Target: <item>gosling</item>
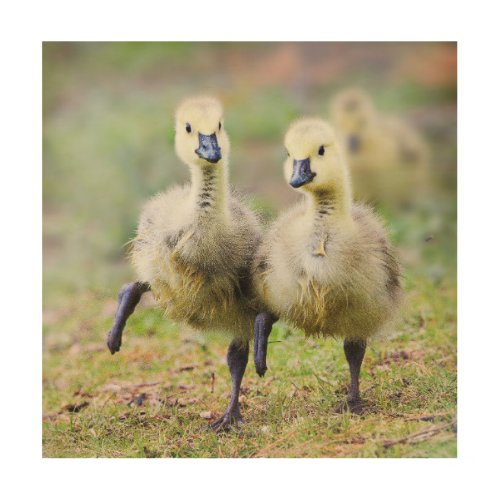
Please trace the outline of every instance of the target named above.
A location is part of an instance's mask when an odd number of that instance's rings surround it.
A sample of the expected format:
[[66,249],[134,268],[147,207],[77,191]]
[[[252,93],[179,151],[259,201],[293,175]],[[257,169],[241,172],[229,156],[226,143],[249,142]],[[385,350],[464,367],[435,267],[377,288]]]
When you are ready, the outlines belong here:
[[409,202],[424,190],[428,181],[430,154],[427,144],[417,130],[398,116],[387,115],[377,110],[369,95],[358,88],[349,88],[333,97],[330,103],[330,119],[338,135],[349,165],[352,169],[355,180],[356,194],[360,198],[387,202],[393,200],[399,203]]
[[267,340],[274,322],[279,318],[304,331],[307,336],[337,337],[344,340],[344,350],[349,366],[351,377],[347,401],[350,412],[361,412],[362,406],[359,389],[359,374],[368,340],[388,329],[397,318],[402,295],[400,280],[400,269],[381,222],[367,206],[353,203],[348,169],[332,127],[326,122],[319,119],[301,119],[291,125],[284,139],[288,155],[284,168],[285,176],[290,185],[305,195],[303,200],[278,217],[265,237],[255,259],[253,277],[255,288],[267,309],[256,317],[254,354],[257,373],[262,376],[266,370]]
[[123,329],[143,293],[150,290],[167,317],[201,331],[214,331],[228,333],[231,339],[227,355],[232,384],[230,402],[223,416],[212,425],[214,431],[225,430],[242,422],[239,401],[240,387],[248,360],[250,340],[257,311],[250,285],[251,262],[261,239],[261,229],[257,217],[230,193],[228,181],[228,160],[230,145],[223,123],[223,108],[216,99],[209,97],[197,97],[185,100],[177,109],[175,143],[177,156],[191,169],[191,183],[183,187],[177,186],[152,198],[146,205],[140,218],[137,235],[132,244],[131,260],[139,281],[124,285],[119,294],[118,310],[107,343],[112,354],[119,351]]

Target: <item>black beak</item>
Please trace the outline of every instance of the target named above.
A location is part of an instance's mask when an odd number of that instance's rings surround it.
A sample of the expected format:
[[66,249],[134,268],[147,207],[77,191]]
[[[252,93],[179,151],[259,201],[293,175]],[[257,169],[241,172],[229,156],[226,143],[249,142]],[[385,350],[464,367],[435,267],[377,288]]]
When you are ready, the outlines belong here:
[[351,153],[355,153],[359,151],[361,146],[361,142],[359,136],[355,135],[350,135],[348,138],[348,148]]
[[217,141],[216,134],[204,135],[198,132],[199,140],[199,146],[194,152],[201,158],[211,163],[217,163],[221,158],[221,151]]
[[317,173],[311,172],[310,163],[310,158],[300,160],[293,160],[293,168],[292,177],[289,183],[292,187],[297,188],[311,182]]

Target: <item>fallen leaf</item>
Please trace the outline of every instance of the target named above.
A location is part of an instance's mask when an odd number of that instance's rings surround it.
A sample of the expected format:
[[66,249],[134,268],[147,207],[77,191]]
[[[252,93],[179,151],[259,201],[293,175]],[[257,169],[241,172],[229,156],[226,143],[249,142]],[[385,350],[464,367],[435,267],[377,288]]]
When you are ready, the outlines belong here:
[[191,390],[196,386],[192,385],[179,384],[178,387],[179,390]]
[[66,411],[70,413],[77,413],[89,405],[89,402],[85,401],[79,404],[71,404],[65,405],[61,410]]

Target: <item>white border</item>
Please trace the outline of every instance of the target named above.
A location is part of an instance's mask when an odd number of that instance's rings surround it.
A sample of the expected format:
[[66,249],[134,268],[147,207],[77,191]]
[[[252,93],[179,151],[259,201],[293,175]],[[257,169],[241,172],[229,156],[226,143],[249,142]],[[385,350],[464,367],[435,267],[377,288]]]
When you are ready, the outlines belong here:
[[[166,2],[105,2],[101,0],[78,3],[48,1],[5,5],[2,10],[2,68],[3,134],[2,191],[4,286],[4,312],[2,378],[4,385],[2,420],[5,492],[10,488],[13,497],[41,494],[50,498],[80,498],[114,496],[136,498],[157,493],[171,497],[232,498],[315,498],[343,496],[350,498],[449,498],[459,494],[489,498],[497,488],[493,485],[497,446],[497,393],[490,383],[498,377],[494,369],[498,348],[498,291],[497,201],[499,161],[496,157],[499,83],[495,12],[487,2],[477,1],[462,11],[456,2],[421,1],[417,2],[321,2],[313,0],[291,4],[257,0],[249,2],[187,1],[173,7]],[[41,459],[40,435],[41,367],[40,329],[41,321],[41,84],[41,40],[255,40],[364,40],[368,41],[401,40],[459,40],[459,284],[460,325],[459,332],[459,460],[353,460],[331,459],[301,460],[123,460]]]

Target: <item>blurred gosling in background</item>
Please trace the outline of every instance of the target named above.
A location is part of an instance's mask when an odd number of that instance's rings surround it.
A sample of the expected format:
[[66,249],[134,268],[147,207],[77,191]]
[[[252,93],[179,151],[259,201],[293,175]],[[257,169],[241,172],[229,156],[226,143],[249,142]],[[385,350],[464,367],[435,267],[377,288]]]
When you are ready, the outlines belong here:
[[337,337],[344,340],[344,350],[349,365],[351,378],[347,402],[351,411],[360,411],[362,407],[359,390],[359,375],[367,340],[389,329],[397,318],[402,296],[399,266],[381,222],[368,206],[353,203],[349,173],[332,128],[327,122],[317,119],[302,119],[292,124],[285,137],[285,144],[288,154],[284,167],[285,177],[291,186],[304,194],[304,199],[279,216],[265,237],[256,257],[254,276],[255,287],[268,310],[257,316],[255,326],[255,361],[257,372],[261,375],[265,373],[267,341],[273,322],[278,318],[304,331],[307,336]]
[[367,93],[357,88],[350,88],[340,92],[330,100],[330,119],[337,133],[353,174],[356,199],[369,200],[386,204],[404,205],[412,202],[421,195],[428,183],[429,157],[429,148],[421,135],[409,124],[399,117],[384,114],[375,108],[373,101]]
[[261,239],[261,230],[257,219],[252,212],[230,194],[228,175],[229,140],[223,125],[223,108],[217,100],[209,97],[189,98],[177,108],[175,144],[177,155],[191,170],[191,183],[184,186],[177,186],[152,198],[146,205],[141,215],[137,235],[133,243],[131,258],[138,277],[137,282],[124,285],[120,292],[118,309],[113,327],[108,335],[108,346],[112,354],[120,350],[122,332],[126,321],[145,291],[151,290],[157,302],[169,318],[202,331],[225,331],[232,337],[227,356],[232,382],[230,403],[225,413],[212,427],[216,430],[222,430],[242,421],[239,404],[240,385],[246,368],[256,309],[250,286],[250,268],[254,252]]

